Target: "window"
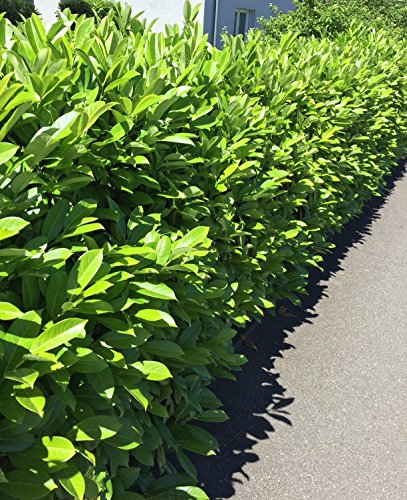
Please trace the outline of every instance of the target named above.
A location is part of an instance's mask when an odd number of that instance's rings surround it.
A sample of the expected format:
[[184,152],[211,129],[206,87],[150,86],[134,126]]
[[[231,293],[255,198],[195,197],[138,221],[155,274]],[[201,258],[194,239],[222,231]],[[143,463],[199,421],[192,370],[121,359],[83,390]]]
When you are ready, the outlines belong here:
[[252,11],[245,9],[236,9],[235,14],[234,35],[241,35],[245,36],[250,26],[251,19],[253,18]]

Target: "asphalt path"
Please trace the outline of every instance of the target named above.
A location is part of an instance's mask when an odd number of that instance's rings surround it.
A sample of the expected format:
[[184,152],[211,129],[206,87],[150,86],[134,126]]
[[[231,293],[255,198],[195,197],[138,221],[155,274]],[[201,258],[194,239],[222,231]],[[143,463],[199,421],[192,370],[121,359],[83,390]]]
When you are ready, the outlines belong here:
[[350,222],[334,240],[337,246],[336,251],[325,259],[324,272],[312,272],[307,296],[301,307],[287,306],[287,311],[275,317],[266,317],[262,323],[249,329],[249,339],[257,346],[257,351],[240,346],[239,350],[247,355],[249,362],[238,376],[237,382],[219,381],[212,387],[222,400],[231,418],[229,422],[207,427],[217,437],[221,448],[219,456],[196,460],[200,482],[212,499],[234,498],[241,500],[402,500],[407,499],[407,174],[401,165],[389,180],[381,198],[376,198],[368,204],[361,217]]

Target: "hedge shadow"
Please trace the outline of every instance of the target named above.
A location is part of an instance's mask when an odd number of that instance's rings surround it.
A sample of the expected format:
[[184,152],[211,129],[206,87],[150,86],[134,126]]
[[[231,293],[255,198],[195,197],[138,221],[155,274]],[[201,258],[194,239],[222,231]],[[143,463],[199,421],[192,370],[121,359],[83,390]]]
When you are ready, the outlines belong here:
[[333,252],[324,256],[323,271],[311,269],[307,291],[309,295],[302,297],[302,305],[299,307],[283,301],[277,306],[287,307],[292,317],[266,315],[261,324],[253,324],[243,336],[255,344],[257,350],[245,347],[241,339],[236,346],[238,351],[246,355],[249,360],[237,377],[237,381],[218,380],[210,387],[224,403],[224,408],[231,418],[228,422],[210,426],[211,432],[217,439],[220,445],[220,451],[216,457],[209,458],[196,456],[194,460],[201,485],[212,499],[231,498],[235,492],[234,485],[251,479],[244,470],[246,464],[256,462],[260,459],[255,450],[255,446],[258,441],[273,438],[272,433],[277,431],[272,420],[276,420],[292,426],[290,418],[291,406],[295,398],[274,367],[275,358],[284,358],[284,351],[295,348],[289,341],[290,333],[304,323],[312,323],[317,314],[313,312],[317,303],[327,295],[325,282],[342,270],[342,263],[350,249],[370,235],[372,223],[380,217],[380,212],[394,188],[396,183],[406,173],[407,163],[401,162],[388,177],[380,196],[372,199],[366,205],[360,216],[350,221],[343,230],[332,238],[335,248]]

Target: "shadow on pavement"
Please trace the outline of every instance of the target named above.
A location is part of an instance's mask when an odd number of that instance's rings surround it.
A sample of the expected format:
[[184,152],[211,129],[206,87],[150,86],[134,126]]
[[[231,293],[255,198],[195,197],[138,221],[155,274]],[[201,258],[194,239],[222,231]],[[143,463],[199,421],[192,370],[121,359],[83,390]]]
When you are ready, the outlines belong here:
[[273,419],[290,425],[290,406],[295,398],[283,384],[278,373],[274,369],[274,358],[283,357],[284,351],[295,347],[288,342],[289,334],[297,327],[305,322],[312,323],[314,316],[313,309],[325,294],[326,285],[321,284],[342,269],[341,263],[350,248],[370,234],[372,221],[380,217],[380,208],[384,205],[396,182],[405,172],[406,165],[400,164],[388,178],[381,197],[375,197],[368,203],[360,216],[347,224],[341,233],[335,235],[332,239],[336,246],[334,252],[325,256],[323,272],[316,269],[311,270],[307,289],[309,295],[302,297],[302,305],[298,307],[282,302],[278,304],[286,307],[292,317],[278,315],[274,317],[267,315],[260,325],[251,325],[245,336],[256,344],[257,351],[244,347],[240,341],[236,349],[246,355],[249,361],[237,376],[237,381],[218,380],[210,387],[222,401],[231,420],[221,424],[204,425],[218,440],[220,447],[220,453],[214,457],[204,457],[194,456],[193,461],[197,468],[200,485],[204,488],[211,500],[229,498],[234,495],[234,484],[250,479],[244,471],[245,464],[259,460],[254,447],[258,441],[271,438],[270,434],[274,432]]

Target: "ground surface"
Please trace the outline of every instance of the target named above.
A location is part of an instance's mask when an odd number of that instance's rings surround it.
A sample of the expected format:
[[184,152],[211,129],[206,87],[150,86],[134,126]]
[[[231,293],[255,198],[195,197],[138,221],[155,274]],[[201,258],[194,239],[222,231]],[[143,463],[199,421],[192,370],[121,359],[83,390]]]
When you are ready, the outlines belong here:
[[384,198],[371,203],[360,218],[350,223],[335,240],[338,246],[336,252],[326,260],[324,273],[312,273],[308,296],[301,308],[287,307],[294,317],[266,318],[261,325],[251,329],[250,338],[257,346],[257,352],[240,347],[250,360],[235,383],[221,381],[214,386],[231,417],[230,422],[209,427],[221,443],[221,451],[218,457],[196,461],[202,484],[212,499],[234,498],[244,500],[258,499],[271,500],[402,500],[407,498],[407,175],[398,169]]

